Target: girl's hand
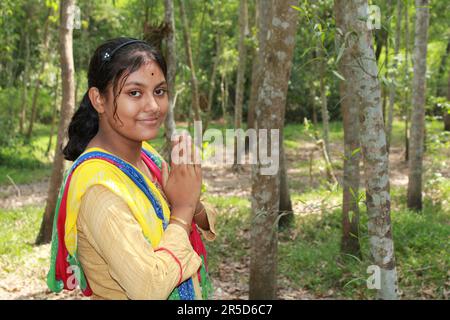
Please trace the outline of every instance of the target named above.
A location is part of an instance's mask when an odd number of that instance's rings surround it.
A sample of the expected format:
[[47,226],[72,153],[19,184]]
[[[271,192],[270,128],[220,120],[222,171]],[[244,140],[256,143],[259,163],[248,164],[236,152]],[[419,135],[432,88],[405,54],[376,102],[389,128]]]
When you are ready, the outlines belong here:
[[171,162],[171,170],[169,174],[167,164],[163,162],[162,167],[163,188],[172,210],[172,215],[183,219],[190,224],[191,222],[200,197],[202,181],[202,173],[200,164],[194,164],[194,152],[192,152],[192,142],[190,136],[186,135],[181,135],[172,145],[172,149],[176,148],[180,151],[176,160]]

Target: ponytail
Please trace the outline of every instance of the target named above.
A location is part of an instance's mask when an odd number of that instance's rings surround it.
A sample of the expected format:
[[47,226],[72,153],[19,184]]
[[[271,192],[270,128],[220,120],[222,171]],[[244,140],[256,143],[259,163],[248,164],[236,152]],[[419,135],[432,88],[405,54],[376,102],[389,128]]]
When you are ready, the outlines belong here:
[[69,141],[62,151],[66,160],[73,161],[75,160],[83,153],[91,139],[97,134],[99,126],[99,119],[97,111],[93,107],[89,97],[88,92],[86,92],[82,100],[78,109],[73,116],[69,125],[68,130]]

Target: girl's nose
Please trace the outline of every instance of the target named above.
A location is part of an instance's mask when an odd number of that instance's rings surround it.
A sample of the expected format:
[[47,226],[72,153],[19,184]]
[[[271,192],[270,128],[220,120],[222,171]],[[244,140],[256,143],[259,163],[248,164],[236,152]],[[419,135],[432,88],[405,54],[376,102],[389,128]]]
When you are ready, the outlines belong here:
[[149,100],[148,98],[144,106],[144,111],[149,112],[157,112],[160,108],[157,101],[156,100],[153,96],[154,95],[150,95]]

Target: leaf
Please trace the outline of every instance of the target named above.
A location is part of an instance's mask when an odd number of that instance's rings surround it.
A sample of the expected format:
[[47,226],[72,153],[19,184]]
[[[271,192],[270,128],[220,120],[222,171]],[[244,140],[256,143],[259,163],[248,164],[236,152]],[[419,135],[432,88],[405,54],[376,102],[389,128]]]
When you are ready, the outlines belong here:
[[351,209],[348,213],[348,218],[351,223],[353,216],[353,214],[354,214],[352,210]]
[[344,81],[346,81],[346,79],[336,71],[334,70],[332,70],[333,74],[340,79]]
[[355,149],[354,149],[351,154],[351,158],[352,157],[359,152],[360,152],[361,148],[360,147]]
[[339,62],[342,57],[342,56],[345,51],[345,43],[343,43],[339,49],[335,64],[338,65]]

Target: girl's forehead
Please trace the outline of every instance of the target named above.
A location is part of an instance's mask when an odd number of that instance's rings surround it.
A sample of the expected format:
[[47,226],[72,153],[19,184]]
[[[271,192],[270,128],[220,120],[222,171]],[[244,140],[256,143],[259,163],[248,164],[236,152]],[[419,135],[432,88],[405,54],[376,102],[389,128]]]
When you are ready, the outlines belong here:
[[159,66],[157,62],[153,61],[155,60],[147,59],[139,69],[133,73],[137,76],[154,77],[163,76]]

